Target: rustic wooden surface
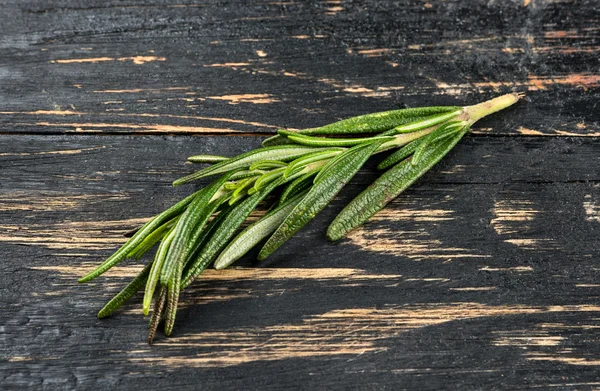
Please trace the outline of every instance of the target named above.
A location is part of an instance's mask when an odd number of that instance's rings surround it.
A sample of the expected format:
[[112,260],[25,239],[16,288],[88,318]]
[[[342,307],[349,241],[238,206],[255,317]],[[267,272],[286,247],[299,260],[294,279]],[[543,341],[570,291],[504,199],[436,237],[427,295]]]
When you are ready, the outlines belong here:
[[[93,389],[135,388],[268,389],[600,389],[599,231],[600,227],[600,5],[597,0],[441,1],[310,1],[68,0],[4,0],[0,2],[0,370],[0,388]],[[338,245],[324,240],[324,228],[342,206],[377,176],[371,163],[321,215],[261,266],[248,255],[234,270],[211,272],[185,292],[173,339],[159,338],[152,348],[145,343],[146,328],[137,301],[109,319],[98,321],[94,314],[139,267],[132,262],[85,286],[75,280],[123,242],[123,233],[190,192],[190,187],[170,188],[170,181],[193,169],[182,162],[187,155],[205,152],[235,154],[257,146],[262,137],[281,127],[300,128],[324,124],[343,117],[399,107],[438,104],[469,104],[512,90],[526,92],[527,99],[502,114],[485,120],[437,167],[362,228]]]

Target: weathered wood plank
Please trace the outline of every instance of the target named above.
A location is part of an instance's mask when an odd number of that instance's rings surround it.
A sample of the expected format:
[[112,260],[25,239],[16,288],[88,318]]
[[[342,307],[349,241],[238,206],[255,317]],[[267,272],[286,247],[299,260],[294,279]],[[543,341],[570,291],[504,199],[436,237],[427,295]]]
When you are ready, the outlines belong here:
[[600,96],[599,9],[595,1],[529,1],[473,2],[449,1],[428,3],[419,0],[354,2],[308,2],[257,0],[240,2],[214,1],[199,3],[168,1],[105,1],[101,5],[80,0],[56,1],[8,1],[2,8],[3,31],[0,64],[0,131],[12,133],[117,133],[158,134],[272,133],[279,127],[301,128],[324,124],[344,117],[407,106],[442,104],[470,104],[512,89],[527,92],[529,99],[506,114],[481,123],[477,132],[516,135],[600,135],[600,118],[596,106]]
[[598,144],[595,139],[528,137],[468,137],[435,169],[350,238],[332,245],[322,235],[327,223],[349,198],[377,176],[371,169],[363,170],[334,203],[262,266],[248,256],[239,265],[260,267],[209,273],[185,293],[174,339],[160,339],[153,348],[145,345],[145,322],[136,303],[108,320],[98,321],[93,315],[138,267],[131,262],[91,284],[78,285],[75,278],[111,252],[130,228],[189,192],[189,187],[171,189],[169,182],[192,168],[181,163],[185,155],[206,152],[238,153],[259,144],[258,137],[20,136],[0,136],[0,165],[3,179],[0,195],[0,290],[2,313],[0,325],[0,381],[4,387],[90,388],[180,386],[212,389],[247,388],[428,388],[540,388],[580,389],[597,385],[598,347],[598,230],[600,203]]
[[[598,227],[600,220],[599,164],[600,9],[594,0],[428,1],[211,1],[140,0],[91,2],[81,0],[7,1],[0,8],[0,271],[0,388],[79,388],[328,389],[591,389],[599,386]],[[94,283],[79,286],[75,279],[123,242],[123,233],[190,192],[193,186],[171,189],[170,181],[193,169],[182,158],[201,151],[236,154],[259,145],[257,134],[271,134],[279,127],[306,128],[357,114],[407,106],[473,103],[510,90],[527,92],[527,101],[485,121],[438,167],[348,239],[334,245],[324,240],[324,228],[338,210],[376,176],[372,164],[358,175],[336,201],[268,261],[258,265],[250,253],[235,270],[211,272],[185,292],[174,338],[146,346],[144,322],[135,303],[110,319],[98,321],[93,314],[140,266],[128,262]]]

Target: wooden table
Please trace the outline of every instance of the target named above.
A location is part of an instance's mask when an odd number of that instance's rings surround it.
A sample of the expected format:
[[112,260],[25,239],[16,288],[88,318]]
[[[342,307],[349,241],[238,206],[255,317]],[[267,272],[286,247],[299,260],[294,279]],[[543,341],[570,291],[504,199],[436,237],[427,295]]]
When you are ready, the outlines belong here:
[[[597,0],[450,1],[307,1],[71,0],[4,0],[0,12],[0,388],[95,389],[369,389],[589,389],[600,387],[600,314],[599,293],[600,171],[600,8]],[[172,180],[193,170],[183,159],[197,153],[237,154],[258,146],[262,138],[280,127],[309,128],[354,115],[402,107],[471,104],[510,91],[524,91],[528,98],[514,107],[485,120],[436,168],[349,238],[335,245],[325,241],[324,230],[338,210],[378,175],[371,163],[320,216],[262,265],[251,254],[230,270],[209,273],[185,292],[173,337],[146,345],[146,321],[140,314],[139,299],[108,320],[96,320],[95,313],[140,267],[132,261],[90,284],[78,285],[76,279],[117,248],[125,232],[192,191],[193,186],[170,187]]]

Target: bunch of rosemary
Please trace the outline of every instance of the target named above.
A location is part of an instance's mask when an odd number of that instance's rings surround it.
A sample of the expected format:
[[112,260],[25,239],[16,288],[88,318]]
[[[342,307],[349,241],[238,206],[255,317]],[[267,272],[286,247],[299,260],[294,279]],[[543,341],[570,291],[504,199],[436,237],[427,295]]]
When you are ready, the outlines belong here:
[[[515,92],[473,106],[459,107],[451,106],[402,109],[354,117],[321,127],[294,132],[283,130],[263,142],[263,147],[232,158],[208,155],[191,156],[190,162],[214,164],[173,182],[178,185],[211,176],[219,176],[216,180],[154,217],[144,225],[117,251],[94,270],[78,281],[83,283],[96,278],[126,258],[138,259],[157,244],[157,251],[140,273],[97,314],[100,319],[108,316],[140,290],[144,288],[143,313],[147,316],[154,300],[153,313],[150,321],[149,342],[151,342],[159,323],[164,319],[164,334],[169,337],[174,325],[180,291],[188,286],[212,263],[217,270],[229,266],[258,244],[267,239],[258,256],[261,261],[270,255],[325,207],[373,154],[397,149],[379,164],[378,168],[387,171],[346,206],[328,227],[327,236],[330,240],[338,240],[363,223],[418,179],[448,153],[480,118],[505,108],[517,102],[521,96]],[[281,188],[278,198],[265,216],[238,233],[240,226],[265,197]]]

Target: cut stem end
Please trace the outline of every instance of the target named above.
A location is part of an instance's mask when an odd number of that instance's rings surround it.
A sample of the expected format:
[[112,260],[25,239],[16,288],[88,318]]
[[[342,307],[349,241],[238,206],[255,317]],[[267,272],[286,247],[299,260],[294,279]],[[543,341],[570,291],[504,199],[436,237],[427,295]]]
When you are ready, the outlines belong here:
[[520,98],[524,97],[524,93],[512,93],[497,97],[487,101],[471,106],[464,107],[464,111],[460,119],[467,121],[469,126],[476,122],[482,118],[506,108],[516,103]]

